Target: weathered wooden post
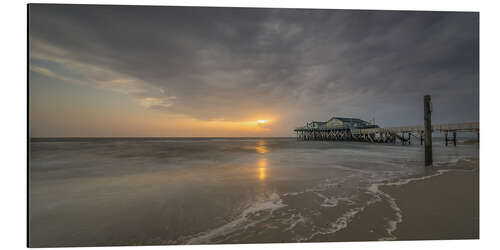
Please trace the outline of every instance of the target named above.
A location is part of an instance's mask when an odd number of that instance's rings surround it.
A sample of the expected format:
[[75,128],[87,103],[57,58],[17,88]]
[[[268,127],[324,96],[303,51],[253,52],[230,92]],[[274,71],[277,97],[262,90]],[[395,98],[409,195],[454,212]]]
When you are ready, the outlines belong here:
[[445,134],[445,146],[448,146],[448,131],[446,131]]
[[425,166],[432,166],[432,136],[431,115],[431,105],[430,103],[431,99],[430,95],[425,95],[424,98],[424,125],[425,133],[424,131],[425,141]]
[[421,131],[420,134],[420,145],[423,145],[423,131]]
[[456,146],[456,131],[453,131],[453,141],[455,148]]

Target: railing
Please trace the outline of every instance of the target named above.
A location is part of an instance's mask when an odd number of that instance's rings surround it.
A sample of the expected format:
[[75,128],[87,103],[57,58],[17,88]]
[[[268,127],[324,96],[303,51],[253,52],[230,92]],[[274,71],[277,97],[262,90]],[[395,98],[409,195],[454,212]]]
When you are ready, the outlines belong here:
[[[437,124],[432,126],[432,130],[441,132],[450,131],[479,131],[480,125],[479,127],[479,122],[473,122],[469,123],[465,123],[443,124]],[[370,134],[384,132],[400,133],[405,132],[412,132],[423,133],[424,129],[424,126],[405,126],[403,127],[376,128],[361,129],[357,130],[361,134]],[[298,131],[322,131],[326,130],[347,129],[347,128],[342,126],[336,127],[326,127],[312,128],[304,126],[301,127],[297,127],[293,130]]]
[[313,131],[313,130],[317,131],[334,130],[345,130],[350,128],[348,127],[340,126],[324,127],[317,127],[315,128],[303,126],[304,127],[297,127],[293,130],[296,131],[305,130],[309,130]]
[[[433,125],[431,130],[440,132],[449,131],[479,131],[479,127],[480,127],[478,122],[474,123],[467,123],[445,124],[441,124]],[[390,132],[394,133],[407,132],[414,132],[423,133],[424,129],[424,126],[408,126],[404,127],[399,127],[381,128],[361,129],[361,134],[370,134],[382,132]]]

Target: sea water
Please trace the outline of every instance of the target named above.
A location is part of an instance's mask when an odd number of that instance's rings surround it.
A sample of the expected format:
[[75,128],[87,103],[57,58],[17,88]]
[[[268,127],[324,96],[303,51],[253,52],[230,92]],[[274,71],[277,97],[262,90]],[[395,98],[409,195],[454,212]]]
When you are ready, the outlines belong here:
[[[378,190],[378,185],[389,182],[400,183],[409,178],[423,178],[429,175],[424,167],[424,151],[419,141],[411,145],[380,144],[356,142],[298,141],[294,138],[49,138],[45,139],[31,139],[29,151],[29,240],[31,246],[84,246],[273,242],[315,241],[319,237],[334,237],[336,233],[349,227],[349,222],[372,204],[386,201],[389,209],[382,215],[384,219],[376,227],[384,228],[376,239],[396,239],[393,233],[402,217],[396,202],[388,195]],[[476,159],[480,156],[478,144],[462,144],[445,146],[438,138],[434,143],[433,155],[436,168],[454,168],[459,160]]]

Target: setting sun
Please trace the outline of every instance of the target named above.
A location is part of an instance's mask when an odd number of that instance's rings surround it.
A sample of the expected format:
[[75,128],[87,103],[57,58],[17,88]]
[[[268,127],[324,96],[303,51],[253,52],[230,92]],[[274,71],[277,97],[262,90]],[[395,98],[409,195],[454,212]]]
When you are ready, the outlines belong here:
[[267,122],[267,120],[258,120],[257,123],[262,124]]

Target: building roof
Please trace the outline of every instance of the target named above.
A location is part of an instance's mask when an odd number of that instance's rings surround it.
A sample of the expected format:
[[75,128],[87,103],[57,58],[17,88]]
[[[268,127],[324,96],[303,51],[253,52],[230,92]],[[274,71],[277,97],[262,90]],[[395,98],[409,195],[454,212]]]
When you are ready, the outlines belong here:
[[357,118],[353,118],[337,117],[333,117],[331,118],[326,122],[332,121],[333,119],[337,119],[342,121],[343,122],[353,122],[359,123],[363,123],[367,122]]
[[[366,121],[362,120],[358,118],[335,117],[333,117],[326,121],[314,121],[308,122],[304,128],[309,127],[311,123],[312,124],[316,124],[319,128],[324,128],[326,129],[331,128],[335,129],[336,128],[355,128],[359,129],[366,128],[378,128],[379,126]],[[335,119],[339,120],[344,123],[346,122],[352,124],[348,124],[328,126],[328,123]]]

